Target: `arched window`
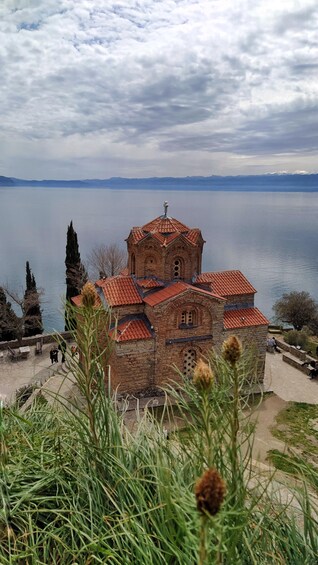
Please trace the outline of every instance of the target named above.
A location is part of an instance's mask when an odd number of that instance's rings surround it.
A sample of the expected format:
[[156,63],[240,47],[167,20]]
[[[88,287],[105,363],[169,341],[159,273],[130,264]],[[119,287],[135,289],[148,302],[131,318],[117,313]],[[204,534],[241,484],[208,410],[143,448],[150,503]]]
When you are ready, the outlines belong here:
[[196,311],[194,310],[184,310],[183,312],[182,310],[181,316],[180,325],[183,326],[191,327],[195,325],[196,325],[197,321],[196,316]]
[[193,375],[193,371],[195,367],[197,358],[196,351],[193,349],[186,349],[184,353],[183,372],[185,377],[191,378]]
[[178,279],[183,278],[183,263],[181,259],[179,258],[175,258],[173,264],[173,277],[174,279]]
[[179,259],[176,259],[174,262],[174,278],[180,278],[181,274],[181,263]]
[[131,256],[131,274],[134,275],[135,273],[135,256],[134,252]]

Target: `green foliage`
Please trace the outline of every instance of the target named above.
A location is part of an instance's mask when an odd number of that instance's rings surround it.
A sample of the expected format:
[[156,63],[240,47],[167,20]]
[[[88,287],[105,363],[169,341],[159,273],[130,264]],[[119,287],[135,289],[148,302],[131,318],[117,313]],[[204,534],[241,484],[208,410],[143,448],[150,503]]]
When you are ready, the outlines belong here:
[[310,405],[302,403],[290,403],[285,410],[281,411],[276,418],[276,422],[275,426],[272,430],[273,435],[287,444],[289,448],[295,448],[302,454],[303,458],[309,460],[318,467],[318,431],[315,426],[318,420],[318,405]]
[[282,471],[303,479],[317,491],[318,489],[318,481],[317,468],[311,463],[303,459],[300,459],[296,453],[283,453],[278,450],[270,450],[268,453],[268,458],[273,464],[276,468]]
[[289,293],[285,293],[280,299],[276,301],[273,307],[274,312],[277,319],[283,322],[287,322],[292,324],[296,330],[301,330],[305,326],[315,322],[318,317],[318,305],[310,295],[308,292],[300,292],[294,291]]
[[27,260],[26,265],[26,290],[25,290],[23,307],[24,313],[24,335],[27,337],[43,333],[42,315],[40,305],[40,297],[38,292],[34,275],[30,268],[29,262]]
[[309,339],[308,346],[308,351],[310,351],[312,356],[316,356],[317,358],[318,348],[318,341],[313,339]]
[[[147,412],[132,429],[124,414],[116,411],[116,398],[108,398],[102,368],[107,363],[112,350],[108,342],[103,348],[97,338],[103,326],[106,335],[111,320],[102,308],[81,308],[76,337],[80,353],[80,361],[71,357],[67,362],[81,392],[81,402],[62,404],[60,411],[37,402],[23,418],[15,409],[2,409],[0,415],[0,476],[2,499],[0,511],[0,564],[8,565],[13,563],[42,565],[101,564],[127,565],[143,563],[156,565],[231,564],[275,564],[312,565],[316,564],[318,527],[312,512],[310,498],[305,490],[296,494],[304,511],[304,527],[298,524],[291,508],[273,495],[272,476],[260,475],[252,460],[253,435],[245,407],[249,398],[244,391],[251,378],[247,368],[249,364],[245,354],[231,365],[222,358],[212,357],[210,362],[214,373],[213,386],[203,387],[185,380],[179,391],[170,388],[169,393],[177,405],[179,415],[187,426],[187,434],[175,433],[167,439],[162,428],[162,421],[158,422]],[[199,516],[193,490],[197,480],[208,467],[216,468],[226,484],[227,494],[219,512],[214,516]],[[174,415],[166,403],[162,418],[168,419],[171,427],[175,426]]]
[[303,349],[307,351],[307,350],[309,346],[309,340],[308,331],[304,330],[299,331],[297,330],[291,330],[285,333],[284,334],[284,339],[289,345],[300,346],[302,350]]
[[72,221],[71,222],[67,229],[66,255],[65,259],[66,273],[66,300],[65,323],[65,330],[71,330],[75,323],[70,314],[72,310],[68,310],[68,304],[73,297],[78,295],[83,285],[87,279],[87,273],[81,261],[77,234],[74,229]]

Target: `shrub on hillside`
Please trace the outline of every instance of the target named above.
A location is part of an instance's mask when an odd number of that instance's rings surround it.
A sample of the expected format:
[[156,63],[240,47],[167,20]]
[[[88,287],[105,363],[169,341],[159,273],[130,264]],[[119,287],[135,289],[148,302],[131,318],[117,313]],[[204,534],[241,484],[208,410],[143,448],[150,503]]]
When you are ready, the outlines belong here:
[[305,330],[298,331],[296,330],[292,330],[290,331],[285,333],[284,336],[285,341],[290,345],[297,346],[301,347],[301,349],[307,350],[309,346],[309,341],[308,332]]
[[[157,565],[220,565],[315,564],[318,551],[318,525],[307,488],[298,484],[294,489],[289,480],[282,488],[291,495],[282,499],[277,478],[273,484],[272,472],[261,474],[252,457],[254,427],[248,407],[248,393],[251,379],[250,362],[236,337],[228,338],[221,356],[212,355],[208,363],[200,363],[192,380],[185,379],[179,390],[171,386],[166,391],[175,402],[178,416],[176,421],[170,402],[165,405],[161,423],[147,413],[131,428],[123,413],[116,411],[116,399],[106,395],[103,367],[109,360],[111,345],[100,348],[100,328],[109,330],[110,318],[103,309],[89,303],[83,306],[75,335],[81,358],[66,354],[66,364],[81,393],[82,404],[62,402],[59,410],[38,400],[23,416],[14,408],[0,407],[0,561],[1,565],[22,564],[98,564],[129,565],[142,563]],[[168,418],[169,436],[163,430],[163,417]],[[186,427],[181,434],[176,422],[182,421]],[[300,508],[303,521],[298,520]]]

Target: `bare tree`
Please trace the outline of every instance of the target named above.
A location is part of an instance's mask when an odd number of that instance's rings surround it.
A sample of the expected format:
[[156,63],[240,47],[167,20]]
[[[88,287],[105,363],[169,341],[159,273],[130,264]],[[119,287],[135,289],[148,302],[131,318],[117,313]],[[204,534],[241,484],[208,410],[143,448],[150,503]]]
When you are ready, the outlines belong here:
[[115,244],[106,245],[102,244],[93,248],[87,257],[86,263],[91,277],[93,279],[108,277],[119,274],[127,265],[127,254],[122,248]]
[[37,310],[39,306],[39,302],[41,297],[44,293],[42,289],[37,289],[36,292],[29,292],[22,295],[14,291],[7,286],[3,285],[1,286],[6,296],[17,306],[20,311],[20,315],[15,314],[15,315],[8,318],[6,330],[11,332],[21,344],[25,331],[26,324],[30,330],[30,328],[39,328],[39,333],[42,333],[43,329],[39,327],[39,318]]

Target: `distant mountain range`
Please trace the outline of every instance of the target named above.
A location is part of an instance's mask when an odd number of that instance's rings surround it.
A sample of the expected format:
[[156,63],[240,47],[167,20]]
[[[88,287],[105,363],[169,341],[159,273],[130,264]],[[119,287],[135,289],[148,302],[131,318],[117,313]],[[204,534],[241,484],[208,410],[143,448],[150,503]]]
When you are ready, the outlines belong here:
[[214,175],[206,177],[202,176],[172,177],[130,178],[114,177],[107,179],[59,180],[28,180],[11,177],[0,176],[0,186],[9,188],[20,186],[27,187],[94,188],[134,189],[183,190],[208,190],[215,191],[219,190],[236,191],[264,191],[287,192],[318,192],[318,174],[307,174],[269,173],[264,175],[238,176],[218,176]]

